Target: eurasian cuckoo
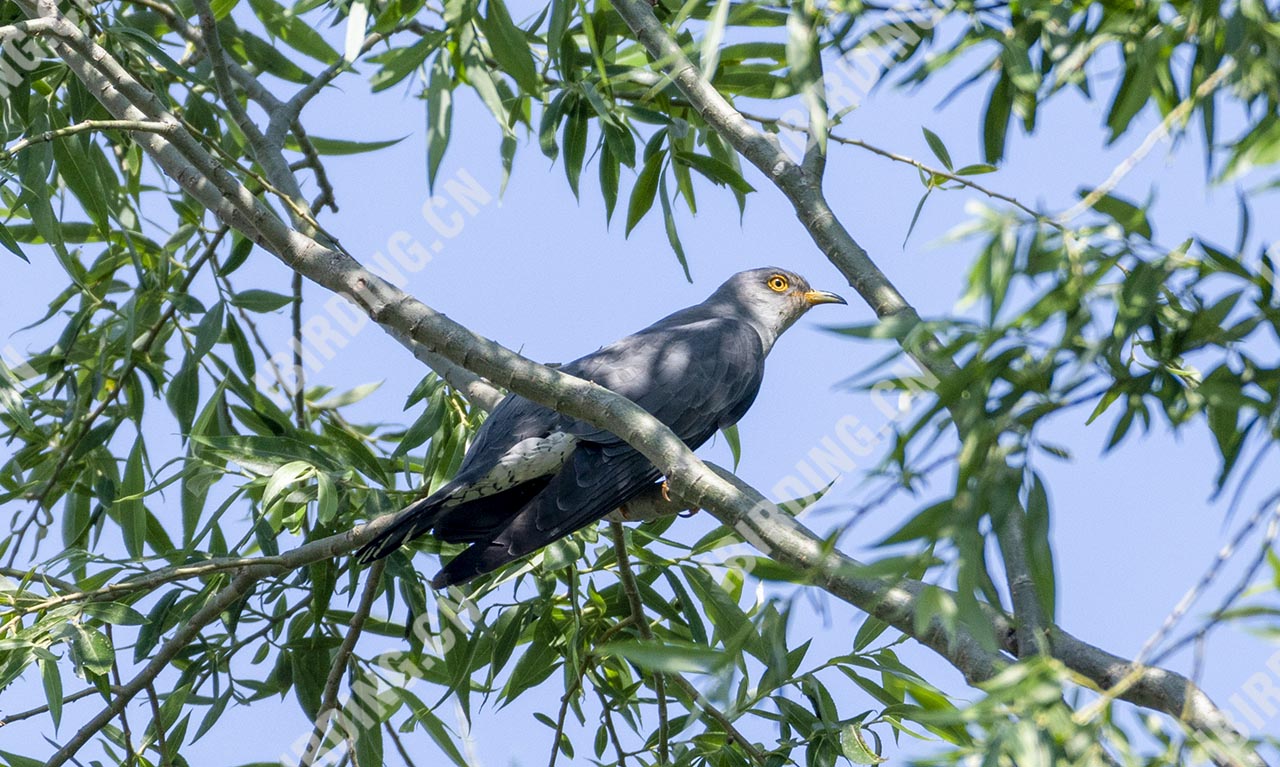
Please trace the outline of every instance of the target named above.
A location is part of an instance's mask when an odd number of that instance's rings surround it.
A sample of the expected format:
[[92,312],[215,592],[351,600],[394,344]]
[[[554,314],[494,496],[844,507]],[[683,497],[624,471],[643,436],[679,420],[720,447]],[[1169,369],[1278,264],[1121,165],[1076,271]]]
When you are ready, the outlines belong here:
[[[431,583],[436,588],[462,583],[515,560],[599,520],[657,482],[661,473],[640,453],[613,434],[510,393],[497,406],[480,429],[453,480],[398,514],[393,524],[357,552],[358,561],[369,562],[392,553],[403,544],[431,531],[441,541],[471,545],[445,565]],[[773,267],[745,271],[731,277],[703,302],[676,312],[646,328],[561,367],[561,371],[594,382],[628,398],[660,420],[694,450],[720,430],[736,423],[753,403],[761,384],[765,359],[777,338],[814,304],[846,302],[833,293],[811,289],[804,277]]]

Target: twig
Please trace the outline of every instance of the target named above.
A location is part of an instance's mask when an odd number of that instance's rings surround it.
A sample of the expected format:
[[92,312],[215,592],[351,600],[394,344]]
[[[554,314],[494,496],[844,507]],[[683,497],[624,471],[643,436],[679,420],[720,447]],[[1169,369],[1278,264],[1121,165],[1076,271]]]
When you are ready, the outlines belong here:
[[[323,88],[344,71],[351,67],[352,63],[341,57],[314,77],[279,108],[272,111],[266,135],[267,142],[273,146],[282,146],[286,132],[295,124],[303,109]],[[361,45],[357,57],[365,53],[388,36],[375,32],[366,36]]]
[[[126,706],[121,706],[118,713],[125,750],[125,759],[124,764],[128,767],[137,764],[137,753],[133,745],[131,732],[126,713]],[[118,688],[122,687],[118,664],[118,656],[113,653],[110,671],[111,679],[114,687]],[[111,624],[104,626],[108,642],[114,647],[115,643]]]
[[143,120],[86,120],[63,128],[46,131],[20,139],[11,146],[0,150],[0,161],[8,160],[21,151],[35,144],[50,142],[63,137],[91,131],[118,130],[167,134],[173,131],[176,126],[167,123]]
[[[1229,543],[1220,550],[1211,565],[1192,588],[1182,598],[1155,633],[1146,641],[1133,661],[1129,672],[1103,695],[1076,713],[1075,718],[1077,722],[1087,722],[1098,715],[1112,700],[1121,695],[1137,682],[1148,668],[1146,662],[1153,649],[1162,641],[1213,581],[1246,538],[1266,516],[1271,520],[1257,555],[1237,586],[1226,596],[1223,603],[1210,617],[1206,625],[1211,627],[1248,587],[1271,550],[1271,546],[1280,531],[1280,505],[1274,496],[1263,503],[1256,514]],[[1165,657],[1178,646],[1174,646],[1159,657]],[[1202,636],[1200,631],[1191,638]]]
[[[610,520],[609,524],[618,566],[619,578],[638,632],[644,640],[648,641],[654,638],[646,617],[626,547],[625,527],[619,522]],[[665,690],[664,674],[660,672],[653,672],[654,686],[659,718],[658,739],[658,764],[669,764],[669,720]]]
[[228,57],[222,47],[214,13],[208,0],[192,0],[199,18],[203,41],[212,69],[216,86],[235,123],[245,135],[251,147],[256,147],[264,144],[264,136],[258,127],[251,119],[235,93],[228,65]]
[[[250,338],[262,354],[276,381],[282,392],[288,394],[292,392],[292,388],[288,384],[285,377],[269,347],[266,343],[259,330],[256,322],[246,309],[232,303],[233,308],[243,324],[248,329]],[[215,279],[221,282],[226,292],[232,295],[236,292],[230,281],[229,276],[218,274]]]
[[166,743],[166,736],[159,699],[153,683],[148,683],[146,688],[152,712],[153,726],[157,741],[157,747],[160,757],[160,767],[167,767],[171,764]]
[[[726,734],[730,742],[736,742],[754,765],[763,766],[767,757],[733,725],[729,718],[701,694],[694,685],[678,673],[660,675],[669,679],[695,702],[696,707],[719,724]],[[621,523],[611,520],[610,525],[623,590],[631,606],[632,615],[636,618],[639,632],[644,640],[653,640],[653,635],[645,617],[634,575],[631,568],[630,560],[625,548],[625,529]],[[667,734],[665,728],[667,720],[664,700],[660,696],[659,764],[667,764],[665,749]]]
[[416,767],[415,763],[410,756],[397,732],[390,722],[384,722],[384,728],[386,732],[391,739],[395,747],[406,767]]
[[[887,150],[862,140],[847,137],[831,132],[827,137],[829,141],[841,144],[860,148],[892,161],[910,165],[931,176],[946,179],[970,188],[991,198],[1006,202],[1023,211],[1036,220],[1060,230],[1065,230],[1064,224],[1026,205],[1013,196],[997,191],[949,171],[931,166],[914,158]],[[800,132],[806,132],[807,128],[785,120],[746,112],[741,112],[745,118],[763,125],[771,125],[779,128]]]
[[377,560],[369,569],[365,587],[358,606],[349,623],[349,629],[336,654],[324,687],[321,704],[317,714],[311,739],[300,760],[300,767],[311,767],[322,748],[326,729],[331,718],[328,713],[339,709],[338,695],[347,665],[357,643],[379,587],[386,560]]
[[1056,222],[1066,225],[1093,206],[1116,188],[1126,175],[1162,140],[1168,135],[1175,122],[1186,119],[1191,109],[1201,100],[1212,93],[1235,68],[1235,61],[1227,57],[1196,89],[1165,116],[1161,123],[1151,130],[1140,145],[1128,156],[1115,167],[1109,177],[1073,206],[1058,216]]
[[621,743],[615,726],[612,717],[610,705],[602,690],[596,687],[595,690],[601,705],[603,723],[617,755],[617,763],[618,767],[625,767],[626,763],[626,755]]
[[232,581],[230,585],[214,597],[186,622],[181,624],[171,639],[161,647],[138,675],[121,687],[107,707],[79,729],[73,737],[48,760],[45,767],[60,767],[67,762],[106,725],[142,690],[148,685],[166,668],[171,660],[190,644],[204,627],[246,594],[257,580],[276,568],[245,568]]
[[[1026,514],[1021,504],[1013,504],[1002,511],[1003,519],[997,517],[996,535],[1004,565],[1006,580],[1014,610],[1018,657],[1026,658],[1047,652],[1047,639],[1045,618],[1026,556]],[[1013,474],[1016,470],[1006,466],[1002,470]]]
[[[1280,505],[1270,511],[1271,520],[1257,554],[1237,584],[1206,619],[1204,625],[1194,633],[1172,644],[1168,648],[1152,658],[1151,663],[1160,664],[1188,642],[1202,640],[1247,589],[1266,559],[1280,532]],[[1248,533],[1261,522],[1261,518],[1276,501],[1274,497],[1259,507],[1258,511],[1241,532],[1225,547],[1219,552],[1213,563],[1196,586],[1179,605],[1185,611],[1198,597],[1197,591],[1201,593],[1215,577],[1235,549],[1241,545]]]
[[[334,213],[338,212],[338,206],[336,200],[336,195],[319,154],[306,131],[300,121],[295,120],[291,131],[295,138],[304,157],[301,167],[309,167],[313,172],[316,183],[320,190],[319,194],[311,206],[313,211],[320,211],[324,206],[328,206]],[[295,170],[291,164],[290,169]]]
[[[46,713],[50,710],[50,706],[46,704],[16,714],[0,717],[0,727]],[[64,705],[102,692],[96,688],[88,688],[63,697],[62,701]]]
[[307,429],[304,369],[303,367],[302,304],[303,281],[301,273],[294,271],[292,278],[292,295],[293,301],[291,309],[294,385],[293,402],[297,427],[301,430]]

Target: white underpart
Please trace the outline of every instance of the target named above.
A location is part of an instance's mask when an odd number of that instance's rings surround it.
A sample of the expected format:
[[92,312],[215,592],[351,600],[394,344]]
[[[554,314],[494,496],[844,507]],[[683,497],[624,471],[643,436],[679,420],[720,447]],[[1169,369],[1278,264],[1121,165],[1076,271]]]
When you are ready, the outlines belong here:
[[462,489],[445,502],[446,507],[455,505],[498,493],[533,479],[555,473],[561,468],[576,444],[577,438],[565,432],[556,432],[545,437],[528,438],[516,444],[499,459],[497,463],[484,478]]

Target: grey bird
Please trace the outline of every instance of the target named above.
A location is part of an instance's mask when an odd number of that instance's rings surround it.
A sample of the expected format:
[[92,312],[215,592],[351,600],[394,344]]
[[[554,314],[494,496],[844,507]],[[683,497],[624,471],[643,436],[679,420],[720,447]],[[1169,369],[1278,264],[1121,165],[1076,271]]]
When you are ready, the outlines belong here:
[[[357,552],[358,561],[366,563],[391,554],[402,545],[429,532],[442,542],[471,544],[436,575],[431,584],[435,589],[463,583],[518,559],[599,520],[645,491],[659,479],[661,473],[640,453],[613,434],[510,393],[497,406],[479,430],[454,479],[429,496],[400,511],[392,524]],[[778,337],[813,305],[847,302],[835,293],[811,289],[805,278],[786,270],[770,267],[737,273],[701,303],[673,313],[650,326],[559,368],[562,372],[590,380],[632,400],[668,427],[693,450],[720,430],[735,424],[751,406],[761,385],[765,359]]]

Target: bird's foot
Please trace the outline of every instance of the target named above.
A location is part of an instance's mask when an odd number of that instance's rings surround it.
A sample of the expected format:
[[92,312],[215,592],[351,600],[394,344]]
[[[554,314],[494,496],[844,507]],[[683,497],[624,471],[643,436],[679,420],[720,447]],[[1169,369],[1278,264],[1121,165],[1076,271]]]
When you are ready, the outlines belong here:
[[661,496],[665,502],[670,503],[672,502],[669,483],[665,480],[661,484],[660,490]]

